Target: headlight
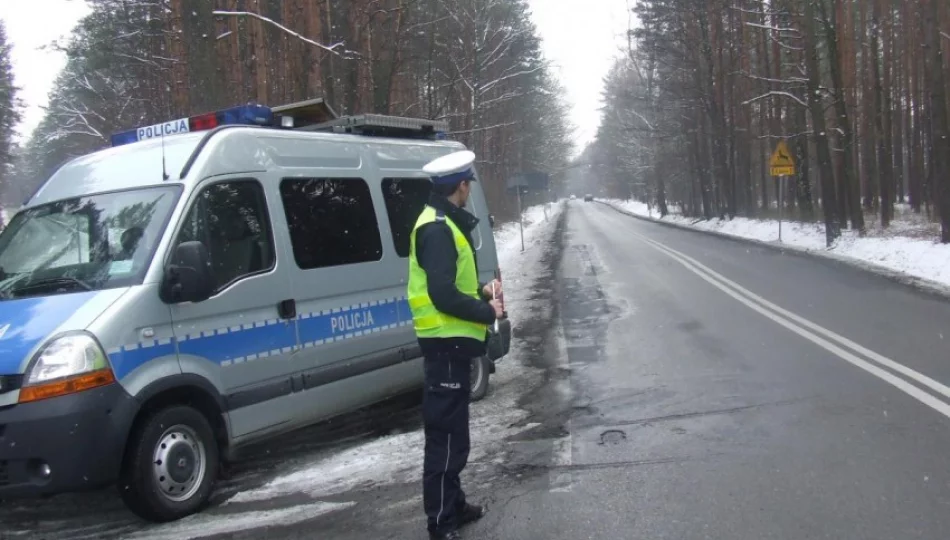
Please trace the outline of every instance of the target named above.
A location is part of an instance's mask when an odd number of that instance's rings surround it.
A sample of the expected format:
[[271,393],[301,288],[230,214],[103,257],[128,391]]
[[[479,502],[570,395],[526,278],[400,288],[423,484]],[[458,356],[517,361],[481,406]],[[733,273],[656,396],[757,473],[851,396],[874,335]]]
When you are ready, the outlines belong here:
[[30,366],[24,382],[25,386],[35,385],[54,380],[82,374],[108,367],[105,355],[94,339],[86,334],[72,334],[62,336],[48,343],[37,355]]
[[114,382],[114,377],[104,352],[96,341],[89,334],[77,333],[64,335],[54,339],[45,345],[34,358],[27,370],[23,386],[20,392],[20,402],[35,401],[86,390]]

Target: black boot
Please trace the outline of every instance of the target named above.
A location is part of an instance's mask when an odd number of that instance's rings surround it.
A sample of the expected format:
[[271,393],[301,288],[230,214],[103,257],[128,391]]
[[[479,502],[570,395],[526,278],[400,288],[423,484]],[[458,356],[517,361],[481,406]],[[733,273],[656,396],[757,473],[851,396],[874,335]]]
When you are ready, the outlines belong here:
[[453,530],[448,532],[442,533],[429,532],[429,536],[430,540],[461,540],[461,535],[457,530]]
[[483,506],[465,503],[465,505],[459,514],[459,525],[462,526],[479,520],[486,514],[486,510]]

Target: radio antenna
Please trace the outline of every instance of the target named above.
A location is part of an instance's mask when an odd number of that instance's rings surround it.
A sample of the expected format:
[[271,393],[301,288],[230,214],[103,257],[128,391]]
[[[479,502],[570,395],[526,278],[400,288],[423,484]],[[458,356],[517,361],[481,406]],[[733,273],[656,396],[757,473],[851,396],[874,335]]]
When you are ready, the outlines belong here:
[[164,133],[164,126],[162,126],[161,140],[162,162],[162,177],[163,181],[166,181],[170,178],[167,172],[166,165],[165,149],[164,138],[165,138]]

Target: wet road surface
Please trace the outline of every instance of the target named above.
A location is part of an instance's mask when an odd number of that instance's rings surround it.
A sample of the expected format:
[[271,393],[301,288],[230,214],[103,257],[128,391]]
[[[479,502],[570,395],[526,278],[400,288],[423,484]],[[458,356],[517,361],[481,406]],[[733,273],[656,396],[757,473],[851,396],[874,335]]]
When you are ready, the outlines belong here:
[[[468,539],[620,538],[679,539],[847,539],[946,538],[950,525],[950,384],[950,303],[846,266],[644,222],[600,204],[575,201],[541,261],[548,271],[532,277],[529,298],[533,311],[518,324],[523,370],[502,378],[488,402],[475,406],[476,450],[465,480],[471,498],[489,502],[490,515],[464,531]],[[152,529],[135,522],[109,494],[54,499],[33,508],[0,509],[2,526],[25,532],[32,524],[46,532],[13,538],[103,537],[156,538],[424,538],[419,485],[411,472],[378,485],[356,485],[320,497],[289,491],[248,503],[215,506],[210,515],[245,523],[241,529]],[[223,485],[218,502],[270,483],[279,470],[320,458],[331,458],[387,440],[411,442],[419,423],[415,401],[408,399],[344,421],[335,433],[322,426],[257,451]]]
[[837,264],[660,226],[625,216],[602,204],[580,203],[569,214],[559,278],[560,313],[570,372],[569,456],[556,462],[551,475],[514,491],[499,520],[481,538],[731,538],[844,539],[945,538],[950,527],[950,409],[944,385],[950,383],[950,348],[944,338],[950,319],[950,303],[931,298],[892,282]]

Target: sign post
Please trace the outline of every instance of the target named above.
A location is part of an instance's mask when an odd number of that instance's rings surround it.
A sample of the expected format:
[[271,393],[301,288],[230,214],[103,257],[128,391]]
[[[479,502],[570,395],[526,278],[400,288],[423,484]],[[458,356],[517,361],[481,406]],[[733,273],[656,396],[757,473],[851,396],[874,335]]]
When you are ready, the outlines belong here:
[[[521,234],[522,252],[525,250],[523,225],[523,196],[530,193],[541,194],[547,193],[549,189],[549,174],[541,172],[521,172],[508,179],[507,184],[507,189],[516,191]],[[542,201],[545,220],[548,220],[548,210],[546,201]]]
[[778,177],[778,191],[779,221],[778,237],[780,244],[782,241],[782,224],[784,208],[784,199],[785,183],[782,178],[796,174],[796,169],[794,159],[785,141],[780,140],[770,158],[770,175],[774,177]]

